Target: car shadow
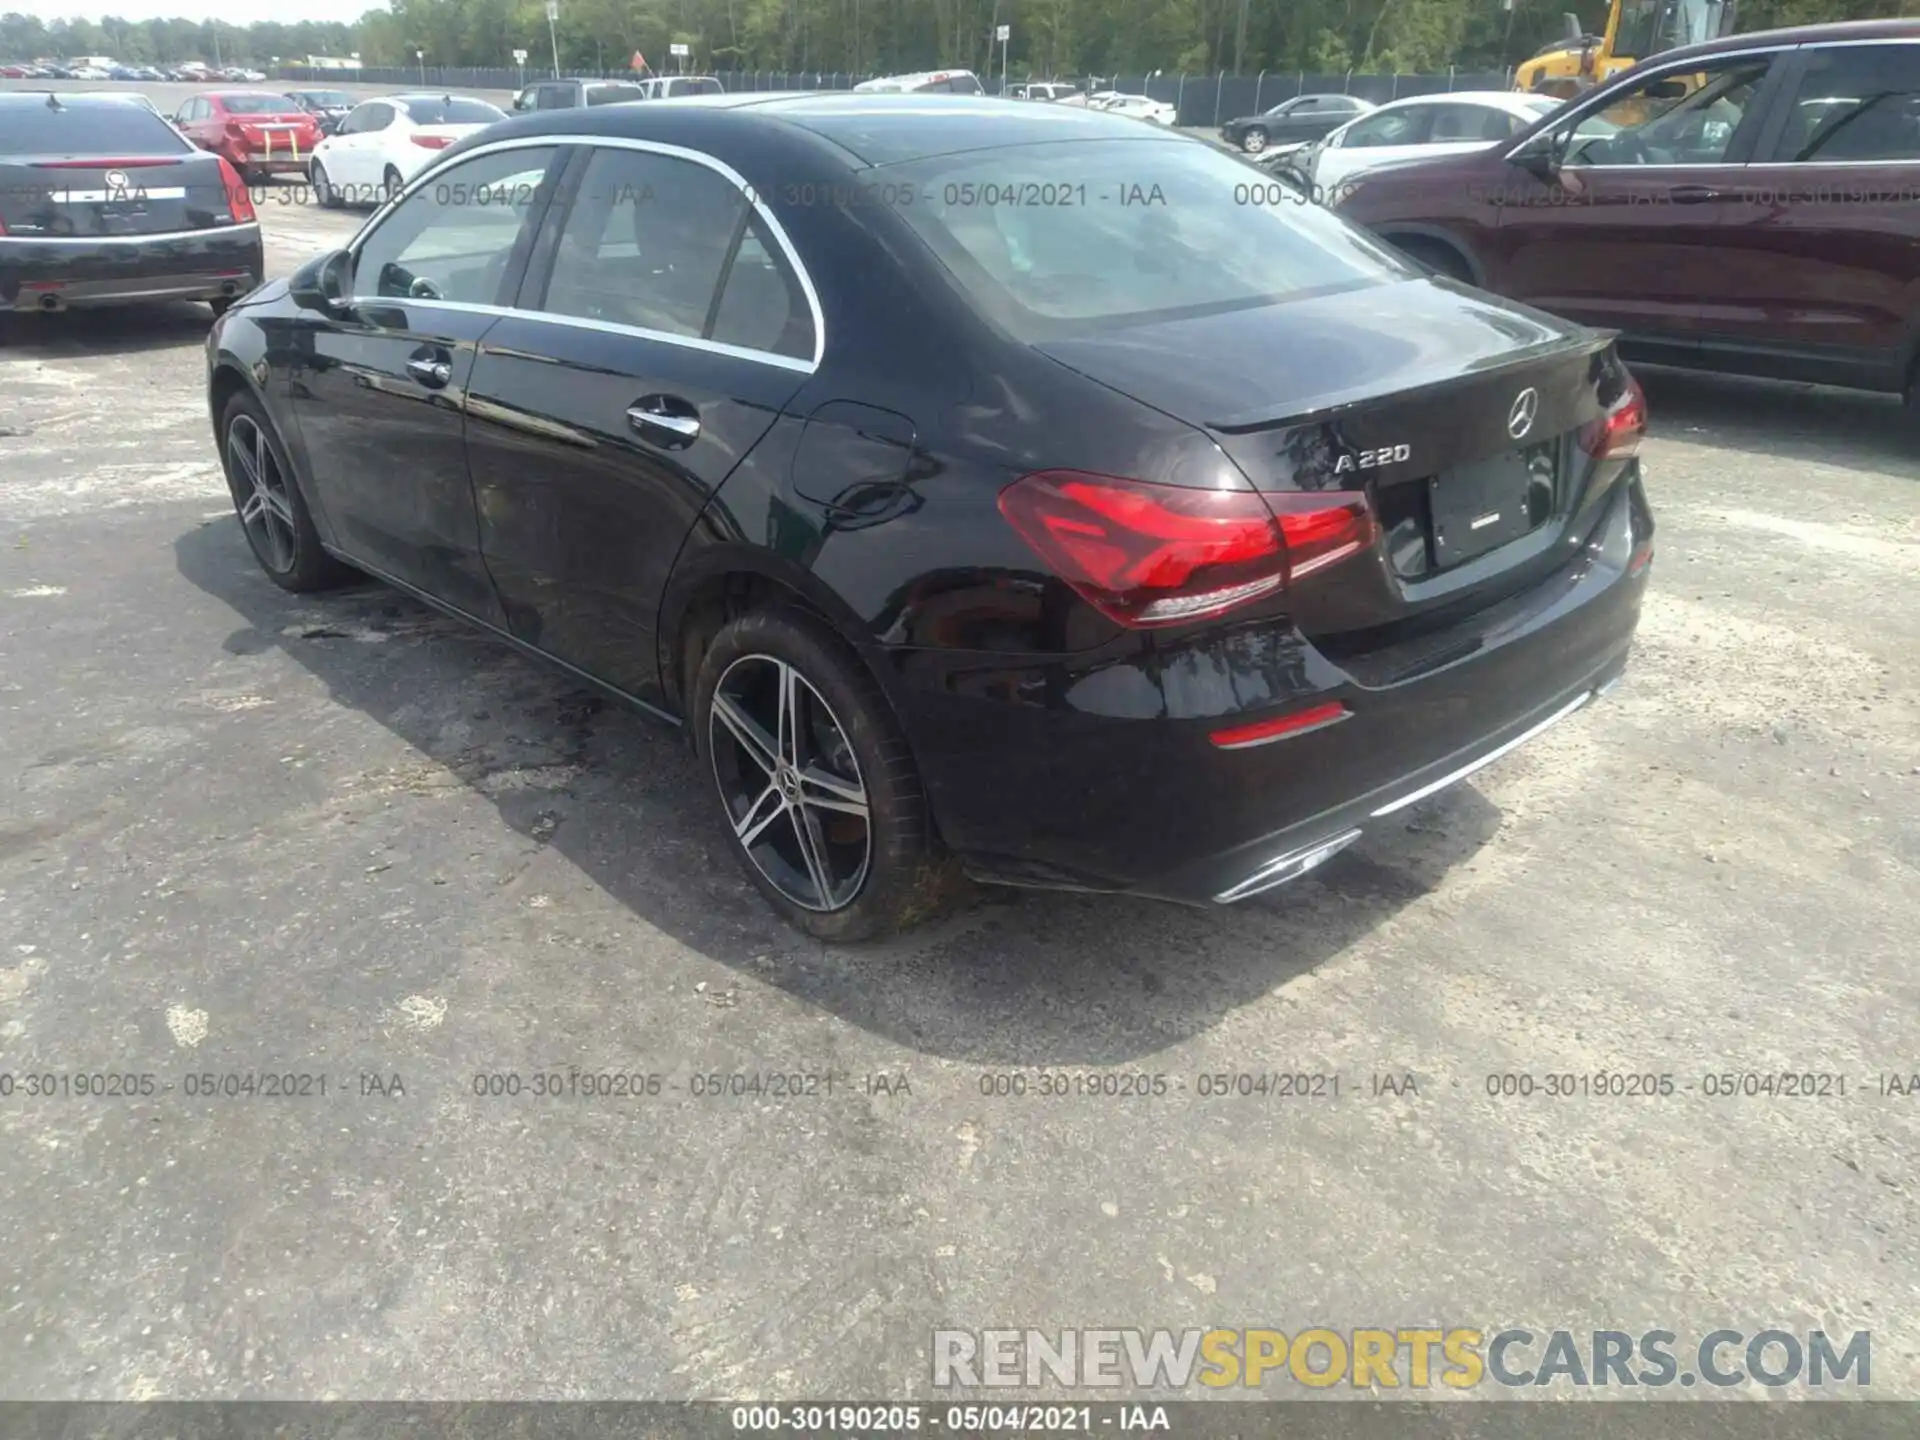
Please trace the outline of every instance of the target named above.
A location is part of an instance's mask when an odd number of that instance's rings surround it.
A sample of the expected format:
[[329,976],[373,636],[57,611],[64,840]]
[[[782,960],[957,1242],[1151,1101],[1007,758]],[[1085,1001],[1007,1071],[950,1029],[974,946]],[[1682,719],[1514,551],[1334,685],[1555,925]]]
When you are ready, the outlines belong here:
[[1652,437],[1832,465],[1852,465],[1920,479],[1920,424],[1910,420],[1898,397],[1792,382],[1774,381],[1638,364],[1631,366],[1647,393]]
[[374,582],[313,596],[286,595],[261,576],[236,523],[217,519],[184,534],[176,543],[177,568],[187,581],[232,609],[243,623],[223,642],[229,654],[279,650],[324,683],[333,702],[366,715],[399,737],[420,759],[370,780],[381,790],[430,796],[465,787],[485,796],[515,833],[554,851],[643,923],[749,977],[930,1058],[1022,1066],[1131,1062],[1201,1033],[1339,954],[1436,887],[1499,829],[1500,812],[1471,786],[1458,786],[1394,821],[1296,884],[1230,908],[1202,910],[1135,899],[968,886],[953,914],[886,943],[850,948],[812,942],[777,919],[733,861],[685,735],[607,700],[473,629]]
[[31,359],[46,360],[107,354],[126,355],[204,343],[214,319],[207,305],[195,302],[176,301],[147,304],[75,309],[51,313],[0,313],[0,359]]

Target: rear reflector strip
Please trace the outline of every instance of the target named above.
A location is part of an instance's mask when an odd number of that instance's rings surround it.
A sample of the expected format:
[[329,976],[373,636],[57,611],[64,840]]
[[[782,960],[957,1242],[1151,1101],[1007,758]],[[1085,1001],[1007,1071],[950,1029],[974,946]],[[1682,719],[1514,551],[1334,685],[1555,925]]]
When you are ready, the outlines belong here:
[[1377,818],[1392,814],[1468,777],[1526,743],[1586,704],[1593,698],[1593,691],[1583,693],[1556,712],[1519,735],[1454,771],[1372,812],[1373,817]]
[[1249,748],[1325,728],[1350,717],[1351,712],[1340,702],[1330,702],[1284,716],[1212,732],[1209,738],[1216,747],[1229,750]]

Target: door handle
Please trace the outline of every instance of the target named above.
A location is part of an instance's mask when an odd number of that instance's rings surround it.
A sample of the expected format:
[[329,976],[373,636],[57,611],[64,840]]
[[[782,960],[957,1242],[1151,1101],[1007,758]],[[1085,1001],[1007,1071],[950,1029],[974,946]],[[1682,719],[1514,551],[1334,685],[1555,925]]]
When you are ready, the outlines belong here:
[[1668,191],[1668,197],[1672,202],[1682,204],[1696,204],[1710,202],[1721,198],[1721,192],[1706,186],[1690,185],[1674,187]]
[[656,395],[643,398],[626,411],[630,426],[645,438],[669,448],[683,448],[693,443],[701,433],[701,422],[696,409],[688,402],[673,396]]
[[451,360],[432,356],[417,356],[406,361],[407,372],[420,383],[431,388],[440,388],[449,383],[452,372]]

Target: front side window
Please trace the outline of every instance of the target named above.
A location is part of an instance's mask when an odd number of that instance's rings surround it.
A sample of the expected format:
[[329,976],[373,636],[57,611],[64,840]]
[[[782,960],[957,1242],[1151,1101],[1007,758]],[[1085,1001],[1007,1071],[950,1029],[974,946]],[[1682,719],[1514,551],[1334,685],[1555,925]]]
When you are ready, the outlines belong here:
[[1767,57],[1724,61],[1691,74],[1655,76],[1618,92],[1598,110],[1587,110],[1576,124],[1563,159],[1573,166],[1722,164],[1772,61]]
[[405,298],[494,305],[512,252],[537,204],[546,198],[545,177],[556,147],[515,149],[474,158],[448,168],[414,191],[374,228],[359,248],[354,271],[354,294],[359,297]]
[[917,231],[968,296],[1009,331],[1034,341],[1188,315],[1261,306],[1299,296],[1397,281],[1405,272],[1377,244],[1286,186],[1264,180],[1226,152],[1180,139],[1121,142],[1068,141],[961,153],[881,168],[881,176],[921,198],[894,211]]
[[1371,148],[1425,144],[1433,106],[1410,106],[1399,110],[1384,111],[1353,123],[1344,133],[1341,143],[1342,148]]
[[1851,46],[1806,52],[1808,61],[1786,125],[1770,159],[1779,164],[1861,163],[1920,160],[1920,58],[1911,46]]
[[693,162],[641,151],[601,149],[590,160],[562,229],[542,308],[552,313],[696,338],[705,336],[727,256],[749,206],[737,188],[717,173]]

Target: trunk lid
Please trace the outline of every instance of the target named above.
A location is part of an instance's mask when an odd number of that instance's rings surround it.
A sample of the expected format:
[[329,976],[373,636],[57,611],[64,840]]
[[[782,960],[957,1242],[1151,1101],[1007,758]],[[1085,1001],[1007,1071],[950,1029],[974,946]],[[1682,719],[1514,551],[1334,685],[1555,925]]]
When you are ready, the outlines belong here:
[[225,227],[233,225],[220,159],[203,151],[163,157],[115,156],[81,159],[61,156],[13,157],[0,162],[0,228],[15,238],[70,239],[164,233]]
[[312,115],[297,109],[290,109],[285,112],[231,115],[224,127],[244,155],[264,159],[303,159],[309,156],[321,137],[318,124]]
[[[1542,579],[1573,557],[1561,537],[1591,514],[1593,463],[1576,442],[1580,428],[1603,414],[1626,381],[1609,336],[1449,284],[1418,280],[1043,343],[1038,348],[1063,366],[1207,432],[1256,488],[1266,492],[1365,492],[1381,531],[1370,551],[1296,582],[1287,606],[1306,634],[1346,638],[1355,647],[1403,643],[1414,629],[1485,609]],[[1624,467],[1615,464],[1600,480],[1609,486]]]

